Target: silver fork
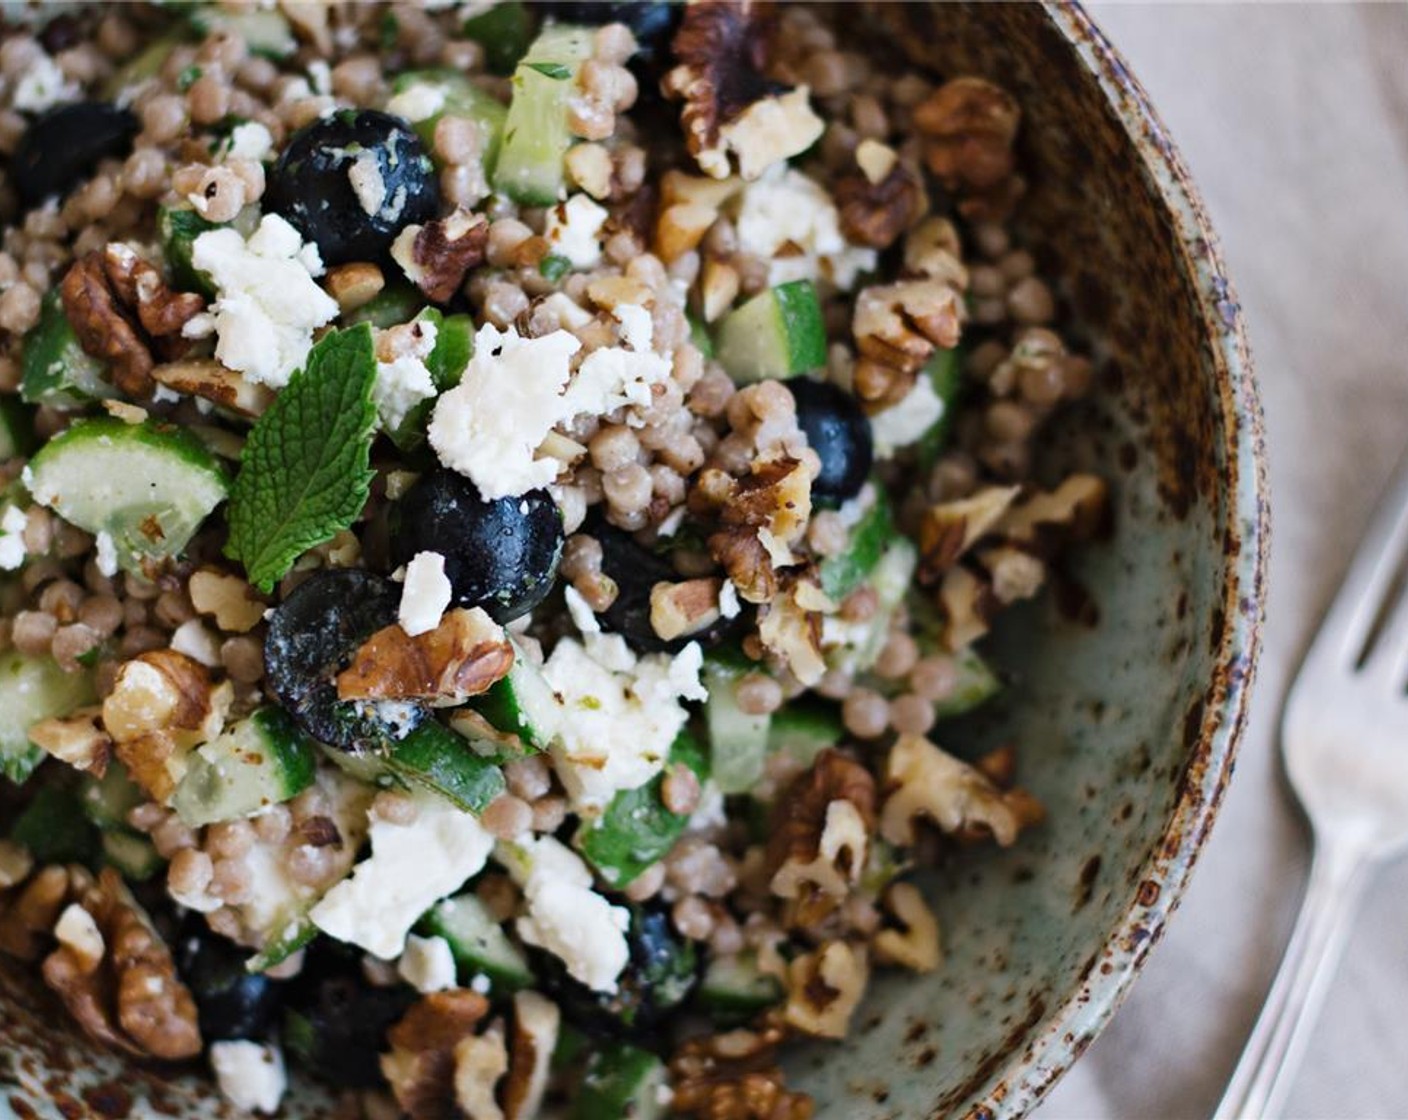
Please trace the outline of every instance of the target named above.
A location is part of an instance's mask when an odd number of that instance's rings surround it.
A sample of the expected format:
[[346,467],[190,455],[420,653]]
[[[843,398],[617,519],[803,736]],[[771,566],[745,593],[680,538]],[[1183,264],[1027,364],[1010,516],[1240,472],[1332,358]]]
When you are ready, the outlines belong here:
[[1247,1120],[1276,1115],[1284,1101],[1345,944],[1357,904],[1375,866],[1408,849],[1408,599],[1408,459],[1405,455],[1292,687],[1283,716],[1281,736],[1286,772],[1313,828],[1314,852],[1309,880],[1296,923],[1269,995],[1213,1120]]

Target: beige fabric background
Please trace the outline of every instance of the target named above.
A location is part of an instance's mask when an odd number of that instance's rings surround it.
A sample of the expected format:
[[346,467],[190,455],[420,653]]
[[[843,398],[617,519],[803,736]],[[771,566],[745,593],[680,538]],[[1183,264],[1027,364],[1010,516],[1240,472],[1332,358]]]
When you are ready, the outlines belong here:
[[[1271,460],[1273,548],[1268,616],[1254,716],[1222,814],[1180,911],[1127,1002],[1104,1034],[1038,1110],[1040,1120],[1208,1117],[1260,1005],[1289,932],[1308,859],[1308,838],[1282,786],[1275,742],[1280,705],[1305,647],[1408,432],[1408,6],[1184,6],[1099,4],[1094,14],[1146,86],[1201,187],[1245,309],[1265,407]],[[1371,891],[1288,1107],[1294,1117],[1408,1117],[1408,861],[1386,869]]]

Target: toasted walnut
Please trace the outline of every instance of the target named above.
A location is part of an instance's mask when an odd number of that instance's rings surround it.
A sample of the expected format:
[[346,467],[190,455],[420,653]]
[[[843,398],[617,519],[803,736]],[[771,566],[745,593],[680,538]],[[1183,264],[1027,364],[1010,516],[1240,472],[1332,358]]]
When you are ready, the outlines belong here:
[[840,903],[857,884],[866,861],[869,835],[875,824],[875,780],[865,767],[833,748],[820,753],[810,769],[797,777],[775,803],[768,853],[769,864],[774,870],[769,887],[774,895],[797,902],[790,915],[792,924],[804,927],[816,925]]
[[146,397],[152,389],[151,369],[155,363],[150,350],[137,328],[121,308],[104,268],[104,254],[95,251],[77,261],[71,266],[61,282],[60,293],[66,315],[83,350],[90,355],[110,365],[114,382],[124,393],[136,397]]
[[25,961],[36,961],[49,945],[53,927],[66,904],[92,885],[92,875],[79,865],[52,865],[42,868],[29,879],[24,863],[32,864],[27,852],[20,848],[7,872],[6,878],[14,878],[13,889],[0,898],[0,952]]
[[904,267],[907,272],[941,281],[959,292],[965,292],[969,285],[968,271],[963,263],[961,245],[957,231],[948,219],[936,215],[926,218],[907,233],[904,246]]
[[509,1042],[509,1059],[508,1074],[503,1087],[502,1098],[505,1120],[530,1120],[537,1116],[545,1093],[560,1029],[561,1013],[556,1003],[541,994],[531,991],[519,991],[513,997],[513,1019]]
[[502,1025],[497,1023],[480,1035],[468,1035],[458,1042],[454,1050],[454,1078],[455,1102],[468,1120],[505,1120],[505,1114],[495,1097],[495,1087],[508,1071],[509,1061]]
[[166,283],[159,268],[122,243],[110,243],[104,249],[104,267],[113,290],[128,309],[135,310],[139,324],[148,336],[158,340],[174,340],[176,350],[183,350],[186,344],[181,341],[182,331],[186,324],[205,309],[205,299],[197,293],[173,291]]
[[26,847],[10,839],[0,839],[0,891],[7,891],[26,880],[33,869],[33,858]]
[[377,296],[385,288],[385,278],[379,266],[370,262],[350,262],[329,269],[325,279],[326,289],[337,303],[341,312],[346,313],[364,306]]
[[681,1046],[672,1058],[669,1066],[674,1094],[670,1108],[675,1114],[705,1120],[811,1120],[814,1102],[804,1094],[787,1092],[783,1073],[777,1063],[777,1048],[786,1036],[785,1028],[771,1015],[756,1027],[692,1039]]
[[66,910],[55,927],[59,945],[45,960],[41,971],[47,984],[57,993],[88,1036],[133,1055],[175,1060],[196,1056],[202,1046],[194,1000],[177,973],[170,953],[114,868],[104,868],[95,884],[84,891],[77,905]]
[[65,717],[57,717],[41,721],[30,728],[28,734],[30,741],[54,757],[77,769],[102,777],[106,770],[112,751],[112,739],[99,725],[101,708],[82,708]]
[[764,647],[779,658],[800,682],[808,686],[816,684],[825,674],[827,668],[821,650],[821,616],[816,605],[809,605],[809,592],[815,590],[815,585],[806,580],[796,580],[760,608],[758,636]]
[[1053,492],[1038,492],[1024,498],[1010,509],[997,524],[996,533],[1007,541],[1039,550],[1055,542],[1087,539],[1101,532],[1109,517],[1109,488],[1104,479],[1096,475],[1077,474],[1067,477]]
[[452,989],[425,995],[386,1033],[390,1051],[381,1056],[381,1068],[401,1109],[414,1120],[448,1120],[455,1115],[455,1051],[460,1042],[472,1034],[475,1027],[488,1012],[488,1002],[483,996],[467,989]]
[[410,280],[433,302],[445,303],[460,289],[469,270],[479,265],[485,259],[489,228],[488,218],[460,207],[446,218],[434,220],[423,225],[409,225],[396,237],[391,254]]
[[708,259],[703,264],[699,281],[701,309],[706,322],[711,323],[719,319],[731,308],[741,289],[741,279],[739,273],[732,265],[716,259]]
[[997,85],[977,77],[960,77],[943,84],[914,109],[914,124],[925,138],[925,158],[930,170],[947,189],[960,196],[959,211],[972,218],[1002,217],[1015,196],[1011,188],[1015,163],[1013,146],[1020,122],[1020,109],[1015,99]]
[[987,573],[993,596],[1001,605],[1009,605],[1017,601],[1034,597],[1044,584],[1047,571],[1045,563],[1038,557],[1013,546],[1002,545],[980,549],[975,556],[976,563]]
[[650,596],[652,628],[661,639],[668,641],[697,632],[714,624],[720,617],[720,593],[723,582],[717,578],[700,578],[679,582],[659,582],[652,587]]
[[155,366],[151,371],[151,377],[157,383],[177,392],[200,397],[248,418],[256,418],[266,410],[274,397],[273,391],[266,386],[250,382],[239,373],[226,367],[213,358],[188,358]]
[[882,929],[873,939],[872,946],[878,959],[886,963],[897,964],[919,972],[933,971],[941,962],[940,932],[937,920],[924,901],[918,889],[910,883],[895,883],[890,886],[884,896],[884,908],[899,927]]
[[[927,205],[921,178],[912,167],[899,160],[892,160],[888,171],[876,180],[861,162],[862,153],[858,148],[855,169],[840,176],[834,185],[833,192],[842,231],[849,242],[879,249],[887,248],[921,217]],[[872,170],[878,170],[874,150],[867,149],[864,155]]]
[[836,940],[823,943],[816,951],[799,956],[789,963],[787,979],[788,998],[784,1013],[789,1025],[808,1034],[839,1039],[846,1036],[851,1016],[863,995],[870,975],[866,948]]
[[920,554],[919,577],[922,582],[933,583],[943,576],[976,542],[990,531],[1015,500],[1021,488],[987,486],[966,497],[930,506],[924,512],[918,536]]
[[239,576],[207,568],[193,572],[188,582],[188,592],[194,608],[198,613],[214,617],[217,626],[223,631],[234,633],[246,633],[261,622],[268,605],[259,598],[250,584]]
[[783,455],[755,464],[749,474],[728,489],[728,496],[720,511],[721,529],[709,538],[709,548],[739,589],[740,596],[752,602],[766,602],[776,590],[776,569],[799,562],[789,547],[803,537],[811,514],[811,475],[799,458]]
[[953,653],[967,647],[987,633],[1001,605],[988,582],[966,566],[950,568],[943,576],[938,591],[937,602],[942,620],[940,640],[945,649]]
[[102,706],[102,723],[115,744],[115,752],[136,782],[155,800],[166,801],[185,770],[187,753],[218,735],[233,698],[233,686],[227,681],[213,687],[208,670],[190,657],[169,649],[146,652],[120,666],[112,691]]
[[449,610],[435,629],[410,637],[397,622],[377,632],[359,648],[348,667],[337,678],[338,696],[344,700],[418,699],[455,704],[486,689],[510,670],[515,655],[503,631],[481,608]]
[[661,210],[656,222],[654,246],[657,254],[664,263],[670,264],[697,247],[719,216],[718,211],[698,203],[677,203]]
[[906,372],[918,371],[938,347],[951,348],[957,344],[960,332],[961,304],[955,292],[948,285],[932,279],[913,279],[863,289],[857,297],[853,321],[853,332],[861,355],[881,364]]
[[747,0],[704,0],[688,5],[672,46],[678,65],[666,75],[662,87],[668,95],[684,101],[681,117],[687,147],[705,174],[721,180],[731,173],[730,156],[736,157],[742,177],[753,180],[772,164],[807,150],[824,132],[824,123],[811,108],[807,87],[789,90],[763,76],[771,28],[764,15],[766,6]]
[[901,735],[892,748],[885,767],[885,780],[891,790],[880,811],[880,833],[887,842],[903,846],[915,843],[917,819],[926,818],[944,832],[953,833],[967,827],[981,827],[989,831],[1002,847],[1013,844],[1023,823],[1030,823],[1030,808],[1024,805],[1029,795],[1001,790],[981,771],[947,753],[920,735]]

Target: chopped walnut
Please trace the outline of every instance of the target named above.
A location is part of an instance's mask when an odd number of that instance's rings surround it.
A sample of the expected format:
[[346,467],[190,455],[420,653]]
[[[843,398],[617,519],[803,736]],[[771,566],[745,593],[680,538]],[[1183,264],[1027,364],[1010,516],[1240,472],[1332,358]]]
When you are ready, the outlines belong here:
[[975,556],[976,563],[987,573],[992,593],[999,604],[1006,605],[1034,597],[1044,584],[1047,572],[1046,564],[1039,558],[1021,549],[1006,545],[980,549]]
[[337,303],[341,312],[346,313],[364,306],[377,296],[385,287],[385,278],[379,266],[370,262],[350,262],[329,269],[325,279],[326,289]]
[[1103,531],[1109,516],[1109,484],[1098,475],[1074,474],[1062,481],[1055,491],[1034,493],[1015,504],[997,524],[995,533],[1007,541],[1039,550],[1055,541],[1088,539]]
[[32,864],[27,852],[20,848],[23,859],[17,858],[7,870],[6,878],[14,878],[13,888],[0,897],[0,953],[26,961],[35,961],[48,949],[53,928],[65,906],[72,898],[80,895],[92,885],[92,875],[80,865],[52,865],[42,868],[30,877],[24,863]]
[[453,989],[424,995],[386,1034],[390,1050],[381,1056],[381,1068],[401,1109],[414,1120],[450,1120],[455,1111],[455,1050],[488,1012],[488,1002],[483,996],[467,989]]
[[783,455],[755,464],[749,474],[730,487],[720,513],[721,528],[708,541],[711,551],[737,586],[741,597],[755,603],[766,602],[776,592],[776,569],[799,562],[789,547],[803,537],[811,514],[811,475],[800,459]]
[[841,228],[848,241],[878,249],[887,249],[923,215],[927,202],[920,175],[903,161],[893,160],[887,172],[877,179],[860,163],[861,153],[858,149],[856,169],[839,176],[833,189],[834,200],[838,209]]
[[554,1001],[534,991],[519,991],[513,997],[513,1018],[509,1041],[509,1067],[502,1093],[504,1120],[530,1120],[537,1116],[545,1093],[561,1025],[561,1012]]
[[174,1060],[196,1056],[202,1047],[194,999],[177,973],[170,953],[114,868],[104,868],[96,883],[83,892],[76,906],[87,918],[73,914],[74,906],[65,911],[57,924],[58,947],[44,960],[41,973],[88,1035],[132,1055]]
[[959,292],[967,291],[969,284],[968,271],[962,260],[962,251],[958,234],[952,222],[941,216],[933,215],[923,220],[906,234],[904,246],[904,267],[907,272],[941,281]]
[[911,279],[864,289],[857,296],[853,321],[853,331],[860,354],[876,362],[904,372],[913,372],[922,367],[937,347],[952,348],[959,340],[962,306],[955,292],[948,285],[932,279]]
[[777,1049],[786,1036],[785,1027],[771,1015],[754,1028],[736,1030],[689,1040],[678,1049],[669,1064],[674,1095],[670,1108],[675,1114],[705,1120],[811,1120],[814,1105],[808,1095],[786,1091],[785,1077],[777,1063]]
[[248,381],[239,373],[226,367],[213,358],[188,358],[155,366],[151,371],[151,377],[157,383],[177,392],[200,397],[247,418],[258,418],[272,402],[274,394],[268,387]]
[[111,243],[104,249],[104,268],[114,291],[127,308],[135,310],[140,327],[155,340],[175,340],[177,350],[184,349],[185,344],[179,341],[186,324],[205,309],[205,299],[197,293],[173,291],[166,283],[159,268],[122,243]]
[[775,869],[769,885],[773,895],[794,901],[789,923],[803,928],[814,926],[826,917],[857,885],[867,857],[869,835],[875,824],[875,780],[864,766],[833,748],[820,753],[810,769],[797,777],[776,802],[768,851],[769,865]]
[[409,225],[399,233],[392,247],[392,255],[407,276],[427,298],[436,303],[445,303],[461,288],[468,271],[482,263],[485,258],[489,229],[488,218],[461,207],[445,218],[434,220],[423,225]]
[[875,935],[871,945],[879,961],[903,966],[918,972],[929,972],[937,968],[941,961],[940,931],[937,920],[924,901],[918,889],[910,883],[894,883],[887,890],[883,900],[885,909],[899,927],[883,929]]
[[228,681],[213,686],[207,669],[191,658],[170,649],[146,652],[122,665],[102,709],[102,723],[115,744],[115,752],[138,784],[155,800],[164,801],[171,795],[185,768],[188,752],[219,734],[233,698],[233,687]]
[[981,771],[947,753],[920,735],[900,735],[885,763],[885,780],[891,790],[880,811],[880,833],[887,842],[903,846],[915,843],[917,819],[928,818],[943,832],[952,833],[968,827],[981,827],[989,831],[1001,846],[1011,846],[1024,823],[1031,823],[1030,810],[1022,805],[1029,795],[1001,790]]
[[112,753],[112,739],[99,725],[101,708],[81,708],[68,716],[45,719],[31,726],[28,733],[29,740],[47,753],[73,767],[103,777]]
[[83,350],[90,355],[110,365],[116,386],[130,396],[141,398],[149,395],[153,384],[150,374],[155,363],[150,350],[137,328],[122,309],[104,267],[104,254],[95,251],[77,261],[71,266],[61,282],[60,291],[65,313]]
[[918,535],[920,556],[919,575],[921,582],[934,583],[961,558],[978,540],[991,531],[1016,498],[1020,487],[987,486],[966,497],[928,507],[924,512]]
[[720,596],[722,581],[717,578],[699,578],[680,582],[659,582],[652,587],[650,597],[651,610],[650,615],[651,625],[657,636],[666,641],[696,633],[714,624],[720,617]]
[[247,633],[261,622],[267,607],[247,581],[238,576],[203,567],[192,574],[188,582],[188,592],[195,610],[202,615],[212,616],[220,630],[232,633]]
[[974,77],[960,77],[943,84],[914,109],[914,125],[924,135],[927,166],[945,187],[959,196],[959,209],[967,218],[1002,218],[1015,197],[1014,180],[1015,157],[1013,147],[1020,121],[1020,107],[1011,95],[993,83]]
[[959,566],[950,569],[944,574],[938,590],[937,601],[943,624],[939,639],[946,650],[953,652],[965,648],[987,633],[1001,605],[990,584],[967,567]]
[[731,308],[741,289],[741,278],[737,270],[729,263],[711,258],[703,263],[699,280],[700,302],[705,323],[716,322]]
[[502,1024],[496,1023],[480,1035],[468,1035],[458,1042],[454,1050],[454,1076],[455,1102],[468,1120],[505,1120],[505,1114],[495,1097],[495,1087],[508,1071],[509,1061]]
[[766,6],[749,0],[702,0],[688,5],[672,46],[678,65],[666,75],[662,87],[668,95],[683,101],[681,120],[688,149],[706,175],[723,180],[731,173],[730,156],[737,158],[740,174],[747,179],[757,178],[768,166],[806,150],[823,134],[824,123],[811,108],[806,86],[791,90],[764,77],[771,27],[765,16]]
[[816,684],[825,674],[827,667],[821,652],[821,621],[819,605],[811,601],[811,595],[817,591],[816,586],[807,580],[797,580],[760,608],[758,637],[764,647],[779,658],[801,683],[808,686]]
[[450,610],[435,629],[411,637],[397,622],[377,632],[359,648],[348,667],[337,678],[338,696],[344,700],[420,699],[453,705],[484,691],[512,668],[514,653],[503,631],[481,608]]
[[789,963],[787,979],[788,998],[784,1013],[789,1025],[810,1035],[840,1039],[846,1036],[850,1020],[864,993],[869,977],[869,967],[866,949],[840,940],[824,942],[815,952],[800,955]]

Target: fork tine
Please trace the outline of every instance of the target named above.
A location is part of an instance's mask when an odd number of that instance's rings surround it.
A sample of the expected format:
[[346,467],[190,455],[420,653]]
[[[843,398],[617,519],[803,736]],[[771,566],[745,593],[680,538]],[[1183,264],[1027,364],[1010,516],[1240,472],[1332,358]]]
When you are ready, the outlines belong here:
[[[1383,495],[1368,531],[1360,543],[1342,584],[1322,624],[1315,645],[1324,643],[1330,647],[1326,651],[1342,668],[1353,669],[1373,632],[1375,622],[1392,588],[1408,547],[1408,453],[1404,453]],[[1408,620],[1397,620],[1400,627],[1408,627]]]

